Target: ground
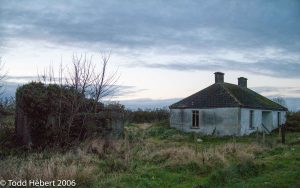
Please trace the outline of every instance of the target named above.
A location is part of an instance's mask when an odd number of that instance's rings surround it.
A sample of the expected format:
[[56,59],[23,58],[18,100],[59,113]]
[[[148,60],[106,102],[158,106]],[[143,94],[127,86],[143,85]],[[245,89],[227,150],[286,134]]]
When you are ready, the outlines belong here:
[[43,151],[25,151],[20,149],[5,149],[1,151],[0,168],[0,179],[38,179],[49,180],[64,179],[75,180],[78,187],[295,187],[300,186],[300,132],[287,132],[285,145],[281,144],[277,132],[265,136],[264,140],[262,134],[255,134],[244,137],[224,137],[220,138],[207,136],[203,136],[190,133],[183,133],[169,127],[167,122],[146,124],[127,124],[124,139],[120,140],[114,140],[90,139],[78,146],[66,151],[62,151],[55,149],[47,149]]

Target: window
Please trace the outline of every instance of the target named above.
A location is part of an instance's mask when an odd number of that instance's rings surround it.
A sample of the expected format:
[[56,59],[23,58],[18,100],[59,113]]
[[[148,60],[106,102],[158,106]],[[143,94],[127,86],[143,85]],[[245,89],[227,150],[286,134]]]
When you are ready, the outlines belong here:
[[252,110],[250,110],[249,124],[249,128],[251,128],[251,129],[255,127],[253,127],[254,115],[254,111]]
[[195,128],[199,128],[199,111],[193,110],[192,113],[192,127]]

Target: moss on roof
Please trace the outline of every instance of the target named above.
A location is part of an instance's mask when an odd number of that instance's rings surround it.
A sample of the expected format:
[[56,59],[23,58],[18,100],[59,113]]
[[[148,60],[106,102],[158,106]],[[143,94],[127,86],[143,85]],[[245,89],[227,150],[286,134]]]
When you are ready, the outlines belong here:
[[285,111],[288,109],[284,107],[261,95],[251,90],[251,89],[232,84],[228,83],[216,83],[176,103],[171,105],[170,108],[210,108],[233,107],[240,107],[261,109],[276,110]]

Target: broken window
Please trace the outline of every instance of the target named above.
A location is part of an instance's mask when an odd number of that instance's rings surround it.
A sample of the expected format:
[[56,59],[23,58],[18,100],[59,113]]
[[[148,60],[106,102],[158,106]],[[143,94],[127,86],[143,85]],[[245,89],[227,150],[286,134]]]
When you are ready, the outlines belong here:
[[254,111],[252,110],[250,110],[249,124],[249,126],[251,129],[255,127],[253,127],[254,115]]
[[192,113],[192,127],[195,128],[199,128],[199,111],[193,110]]

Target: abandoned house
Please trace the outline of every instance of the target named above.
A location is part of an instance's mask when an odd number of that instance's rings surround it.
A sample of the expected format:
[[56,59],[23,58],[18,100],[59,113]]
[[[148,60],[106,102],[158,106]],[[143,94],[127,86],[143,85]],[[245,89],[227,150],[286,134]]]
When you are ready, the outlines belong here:
[[220,72],[215,72],[215,83],[208,87],[170,106],[170,126],[186,132],[195,132],[222,136],[225,135],[247,135],[257,130],[262,131],[269,132],[285,123],[287,108],[284,107],[261,95],[247,88],[247,78],[242,77],[238,78],[238,85],[228,83],[224,82],[224,73]]

